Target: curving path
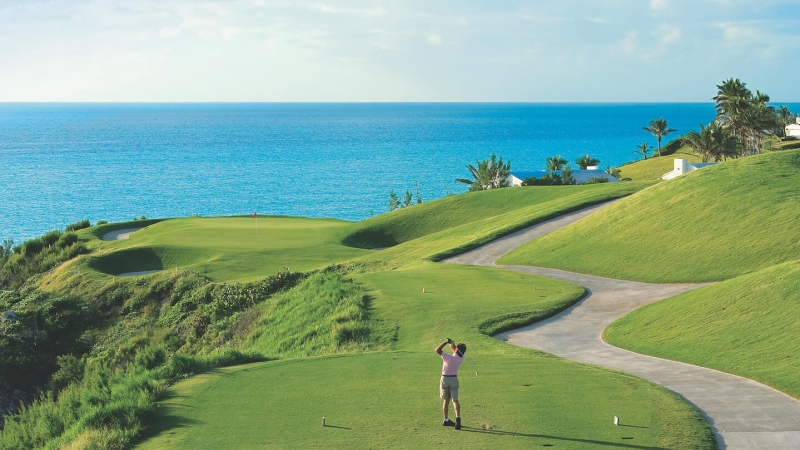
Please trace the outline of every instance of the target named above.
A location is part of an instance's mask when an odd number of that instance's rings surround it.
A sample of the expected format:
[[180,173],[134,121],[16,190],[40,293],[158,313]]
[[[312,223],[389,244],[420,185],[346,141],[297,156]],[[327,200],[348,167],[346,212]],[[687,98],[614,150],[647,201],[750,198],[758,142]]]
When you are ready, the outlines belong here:
[[624,371],[661,385],[675,392],[697,407],[708,420],[720,449],[800,449],[800,401],[754,381],[726,373],[678,362],[638,354],[609,345],[601,339],[602,331],[612,322],[638,307],[700,287],[705,284],[652,284],[611,279],[551,269],[525,266],[496,266],[493,261],[524,243],[577,221],[612,203],[608,202],[559,217],[525,229],[449,259],[444,262],[498,267],[555,278],[584,286],[589,294],[573,306],[557,315],[532,325],[495,336],[512,344],[540,350],[573,360]]

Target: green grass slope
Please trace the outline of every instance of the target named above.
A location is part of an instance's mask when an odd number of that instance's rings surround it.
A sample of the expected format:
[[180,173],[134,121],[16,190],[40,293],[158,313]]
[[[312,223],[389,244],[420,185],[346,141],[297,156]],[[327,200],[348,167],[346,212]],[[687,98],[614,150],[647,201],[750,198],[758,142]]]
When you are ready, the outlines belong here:
[[90,258],[89,265],[92,269],[111,275],[127,272],[178,268],[200,273],[215,281],[251,281],[274,273],[287,267],[294,271],[306,271],[367,254],[369,251],[345,246],[340,243],[353,225],[349,222],[330,219],[313,219],[282,217],[262,217],[255,219],[248,217],[194,218],[163,220],[135,233],[127,240],[93,245],[114,251],[101,253]]
[[643,181],[647,180],[660,181],[661,176],[673,170],[674,166],[674,159],[682,158],[694,162],[700,162],[701,158],[692,154],[688,148],[683,147],[675,153],[667,156],[655,157],[623,165],[619,168],[621,171],[621,179],[629,179],[633,181]]
[[463,252],[518,230],[566,213],[635,193],[649,185],[649,183],[610,183],[579,186],[566,186],[556,187],[558,196],[550,199],[551,187],[532,187],[503,189],[495,192],[507,191],[515,196],[514,191],[529,191],[534,195],[541,191],[549,199],[505,212],[499,211],[495,215],[465,223],[454,224],[447,228],[363,257],[358,261],[369,266],[399,267],[405,265],[413,265],[428,260],[437,261]]
[[524,187],[473,192],[450,196],[433,201],[415,205],[365,220],[354,225],[352,232],[345,239],[345,244],[365,248],[389,247],[437,232],[465,224],[492,218],[497,216],[568,197],[584,195],[605,195],[609,197],[617,197],[627,195],[642,188],[642,184],[627,184],[610,183],[601,185],[579,186]]
[[[441,443],[474,447],[521,448],[550,443],[559,447],[715,448],[711,431],[699,412],[670,392],[637,378],[514,347],[490,337],[494,333],[540,320],[566,308],[583,295],[583,289],[573,284],[496,269],[439,264],[432,262],[518,229],[576,209],[634,193],[653,183],[632,182],[585,186],[507,189],[481,193],[415,206],[358,225],[341,221],[259,217],[257,237],[254,218],[187,218],[153,222],[126,241],[106,242],[99,240],[103,232],[122,223],[84,231],[83,238],[93,253],[79,257],[37,280],[39,289],[80,294],[109,327],[84,333],[98,352],[93,364],[109,366],[71,387],[69,399],[86,398],[99,403],[94,416],[88,399],[80,416],[67,417],[70,406],[49,400],[20,420],[15,430],[24,432],[59,407],[61,421],[52,427],[40,427],[35,442],[55,448],[125,447],[150,419],[151,426],[141,448],[429,447]],[[462,370],[465,433],[441,427],[437,382],[441,361],[432,348],[447,335],[469,344],[468,360],[479,367],[482,375],[472,378],[469,363]],[[214,371],[191,377],[220,361],[253,361],[263,358],[293,358]],[[387,236],[399,244],[380,252],[347,246],[360,231],[367,248]],[[111,278],[122,271],[181,268],[148,277]],[[259,279],[286,266],[294,271],[252,283],[216,283],[211,281]],[[168,400],[154,404],[169,383],[189,377],[167,390]],[[621,415],[628,428],[611,425],[613,415]],[[316,269],[337,263],[307,277],[296,271]],[[323,414],[331,427],[319,426]]]
[[[550,443],[560,448],[585,448],[634,445],[638,448],[714,448],[710,430],[700,414],[667,390],[630,376],[563,360],[546,354],[507,345],[483,333],[535,321],[564,308],[583,295],[583,289],[570,283],[494,269],[425,263],[422,267],[359,275],[355,278],[370,298],[370,314],[396,325],[397,334],[393,346],[397,351],[271,362],[215,371],[176,385],[158,412],[159,426],[139,448],[324,448],[359,447],[427,448],[437,445],[477,448],[529,448]],[[442,426],[437,386],[442,361],[432,350],[446,335],[468,343],[467,359],[480,370],[477,377],[468,362],[461,368],[461,395],[465,429],[461,434]],[[616,413],[630,427],[615,427],[610,423]],[[322,415],[329,426],[321,427]]]
[[792,261],[661,301],[634,311],[611,325],[605,330],[604,337],[609,343],[637,352],[699,365],[757,380],[800,399],[800,342],[796,337],[800,324],[800,261]]
[[797,258],[800,253],[797,226],[800,221],[800,151],[789,151],[745,158],[727,162],[658,184],[629,197],[571,226],[523,245],[501,259],[499,263],[543,266],[630,280],[657,282],[698,282],[728,279]]

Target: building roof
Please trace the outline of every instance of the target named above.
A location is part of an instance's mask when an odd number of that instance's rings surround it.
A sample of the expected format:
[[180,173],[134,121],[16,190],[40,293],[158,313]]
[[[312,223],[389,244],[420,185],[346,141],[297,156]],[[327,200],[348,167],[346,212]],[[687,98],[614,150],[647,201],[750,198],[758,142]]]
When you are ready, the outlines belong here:
[[[610,181],[619,181],[618,179],[602,170],[572,170],[572,175],[576,182],[577,183],[581,183],[589,180],[589,179],[602,176],[606,178]],[[515,177],[521,180],[528,178],[535,177],[539,179],[549,173],[554,173],[560,176],[562,171],[558,170],[556,171],[511,171],[510,174]]]

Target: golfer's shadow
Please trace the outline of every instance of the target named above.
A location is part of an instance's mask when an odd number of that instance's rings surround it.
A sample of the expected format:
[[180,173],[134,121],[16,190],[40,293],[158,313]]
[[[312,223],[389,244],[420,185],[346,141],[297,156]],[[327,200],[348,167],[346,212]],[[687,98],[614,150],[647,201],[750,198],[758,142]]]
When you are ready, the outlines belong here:
[[325,424],[327,425],[322,425],[326,428],[330,428],[347,430],[351,430],[351,428],[347,427],[346,427],[331,425]]
[[477,428],[473,427],[462,426],[462,431],[478,433],[491,434],[501,436],[507,436],[526,437],[548,439],[564,441],[577,442],[613,447],[634,449],[649,450],[669,450],[662,447],[642,446],[617,442],[604,441],[585,439],[572,438],[553,436],[541,434],[533,434],[490,429]]

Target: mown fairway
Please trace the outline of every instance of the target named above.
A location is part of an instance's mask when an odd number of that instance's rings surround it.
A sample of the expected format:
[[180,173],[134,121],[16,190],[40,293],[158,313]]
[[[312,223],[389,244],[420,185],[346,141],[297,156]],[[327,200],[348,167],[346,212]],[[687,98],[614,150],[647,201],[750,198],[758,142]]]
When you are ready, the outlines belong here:
[[[609,373],[528,353],[514,356],[486,355],[475,358],[483,369],[477,378],[465,368],[460,376],[465,427],[460,433],[441,424],[437,374],[442,363],[432,351],[428,354],[395,352],[331,358],[280,361],[218,370],[176,385],[160,409],[164,412],[156,427],[167,429],[138,447],[143,449],[304,448],[530,448],[550,443],[556,448],[713,448],[713,444],[703,442],[704,420],[680,400],[658,387],[624,375]],[[623,417],[623,427],[612,426],[613,414]],[[323,415],[328,426],[320,426]]]
[[542,266],[629,280],[657,282],[695,282],[723,280],[796,259],[800,253],[797,228],[800,218],[800,151],[788,151],[733,160],[658,184],[629,197],[569,227],[526,244],[502,258],[499,263]]
[[[367,248],[380,247],[388,247],[437,232],[466,224],[490,219],[510,213],[533,208],[552,202],[563,202],[569,199],[580,199],[585,202],[596,202],[628,195],[642,189],[646,185],[639,183],[610,183],[590,186],[560,186],[480,191],[449,196],[438,200],[401,209],[356,223],[351,233],[344,241],[348,244]],[[505,221],[513,220],[520,221],[519,217],[515,216]]]
[[249,281],[273,274],[287,266],[294,271],[306,271],[366,254],[370,251],[341,245],[341,241],[352,225],[350,222],[328,219],[313,219],[278,217],[231,217],[227,218],[192,218],[165,220],[133,234],[129,240],[105,244],[116,251],[95,258],[90,263],[91,267],[101,272],[113,275],[126,272],[176,268],[195,271],[216,281]]
[[800,380],[797,375],[800,371],[800,342],[797,338],[797,331],[800,327],[800,262],[793,261],[664,300],[637,310],[609,326],[603,336],[609,343],[637,352],[687,362],[736,374],[762,382],[800,399]]
[[[493,269],[427,263],[421,268],[361,275],[356,278],[373,299],[372,313],[381,319],[396,323],[398,351],[271,362],[220,370],[178,384],[160,409],[155,435],[140,448],[310,448],[374,447],[427,448],[441,444],[465,448],[529,448],[550,443],[559,448],[585,448],[632,445],[636,448],[713,448],[710,431],[699,413],[666,390],[632,377],[567,361],[541,353],[510,346],[479,332],[484,329],[529,322],[565,307],[583,294],[582,288],[564,282]],[[442,427],[437,385],[441,361],[432,349],[448,335],[469,344],[468,359],[479,368],[479,377],[466,362],[460,374],[465,433]],[[613,427],[613,415],[620,415],[627,427]],[[486,323],[499,315],[506,320]],[[330,427],[321,427],[322,415]]]
[[[387,268],[412,266],[425,261],[437,261],[476,247],[492,240],[523,228],[578,209],[629,195],[647,187],[650,183],[611,183],[581,186],[544,187],[509,189],[471,193],[475,202],[482,204],[488,211],[498,197],[497,192],[522,192],[514,195],[524,195],[534,199],[541,195],[547,197],[552,196],[553,189],[564,188],[557,197],[545,202],[533,202],[528,206],[517,208],[507,208],[502,201],[495,214],[480,218],[476,217],[471,221],[452,221],[442,220],[439,230],[359,259],[361,263]],[[390,213],[385,220],[390,221],[394,213]],[[405,226],[402,222],[393,226]],[[425,220],[422,213],[419,220]]]

